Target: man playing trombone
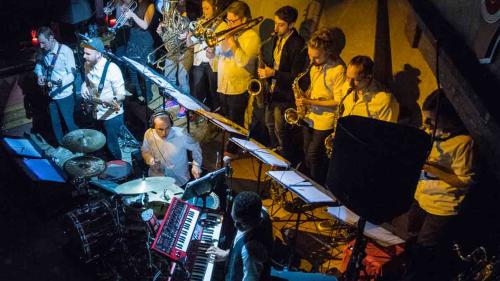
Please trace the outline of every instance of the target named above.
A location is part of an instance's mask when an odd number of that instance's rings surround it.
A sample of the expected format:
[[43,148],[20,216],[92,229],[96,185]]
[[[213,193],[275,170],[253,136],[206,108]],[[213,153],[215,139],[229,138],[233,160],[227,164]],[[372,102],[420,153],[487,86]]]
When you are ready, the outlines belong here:
[[[260,39],[258,33],[251,29],[246,29],[242,26],[242,31],[231,32],[225,33],[223,42],[217,46],[215,50],[207,50],[207,57],[210,59],[217,55],[219,60],[218,63],[218,89],[222,112],[226,117],[239,125],[244,126],[244,116],[248,101],[249,95],[247,91],[247,87],[255,70],[256,61],[260,45]],[[233,28],[248,22],[251,20],[251,14],[249,6],[245,3],[241,1],[234,1],[227,9],[226,21],[229,28]],[[238,148],[229,142],[225,154],[228,156],[235,156]],[[239,33],[239,36],[235,37],[235,33]]]
[[274,19],[275,24],[274,29],[276,36],[273,42],[273,53],[271,66],[267,66],[258,69],[258,74],[260,79],[270,78],[270,93],[269,104],[266,106],[265,115],[266,126],[268,130],[272,147],[278,146],[282,155],[290,161],[295,166],[300,159],[293,143],[293,127],[285,122],[284,115],[284,111],[288,108],[293,107],[295,103],[292,87],[292,83],[297,74],[301,72],[304,66],[306,58],[304,39],[298,33],[294,27],[298,14],[297,10],[290,6],[285,6],[280,8],[275,12]]

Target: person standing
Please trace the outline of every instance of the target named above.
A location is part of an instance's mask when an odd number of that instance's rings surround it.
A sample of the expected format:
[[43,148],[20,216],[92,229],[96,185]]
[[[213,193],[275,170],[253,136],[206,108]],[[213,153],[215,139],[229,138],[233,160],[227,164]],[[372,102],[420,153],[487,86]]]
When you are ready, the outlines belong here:
[[41,57],[37,62],[34,71],[37,77],[38,84],[45,89],[49,99],[49,113],[54,137],[60,146],[64,135],[63,125],[61,121],[61,115],[68,132],[78,129],[74,119],[74,106],[73,83],[75,78],[76,68],[74,55],[72,50],[67,46],[58,42],[55,38],[52,30],[48,27],[42,27],[37,31],[38,39],[42,53]]

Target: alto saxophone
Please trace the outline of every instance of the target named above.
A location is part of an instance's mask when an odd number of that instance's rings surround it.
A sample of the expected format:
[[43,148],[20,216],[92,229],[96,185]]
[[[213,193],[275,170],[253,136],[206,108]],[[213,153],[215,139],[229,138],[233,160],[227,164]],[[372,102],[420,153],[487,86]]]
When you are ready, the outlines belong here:
[[324,143],[325,148],[328,158],[332,158],[333,154],[333,140],[335,136],[338,120],[341,116],[343,107],[342,106],[345,99],[351,94],[354,89],[353,88],[349,88],[345,96],[341,98],[334,116],[333,123],[333,132],[325,138]]
[[[308,108],[302,104],[301,106],[297,106],[297,109],[293,108],[289,108],[285,110],[284,116],[285,120],[288,124],[294,125],[298,125],[303,120],[307,113]],[[309,93],[310,87],[305,92],[300,88],[299,83],[300,79],[306,75],[310,70],[314,63],[311,63],[306,69],[306,70],[300,73],[294,80],[292,86],[293,93],[296,100],[307,97],[308,93]]]

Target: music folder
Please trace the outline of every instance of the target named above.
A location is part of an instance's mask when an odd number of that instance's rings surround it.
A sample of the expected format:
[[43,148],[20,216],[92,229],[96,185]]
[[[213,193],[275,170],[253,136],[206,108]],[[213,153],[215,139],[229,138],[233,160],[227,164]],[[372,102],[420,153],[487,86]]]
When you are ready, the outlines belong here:
[[230,140],[259,159],[264,163],[273,167],[288,168],[290,167],[290,163],[285,159],[279,155],[265,147],[265,146],[252,139],[242,139],[234,137],[231,137]]

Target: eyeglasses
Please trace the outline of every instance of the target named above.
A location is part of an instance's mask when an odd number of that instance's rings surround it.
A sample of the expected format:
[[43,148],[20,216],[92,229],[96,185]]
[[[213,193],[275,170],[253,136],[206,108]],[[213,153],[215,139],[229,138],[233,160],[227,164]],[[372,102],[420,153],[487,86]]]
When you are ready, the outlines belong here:
[[240,18],[234,19],[235,20],[231,20],[227,18],[225,19],[226,23],[228,23],[233,24],[240,20]]

